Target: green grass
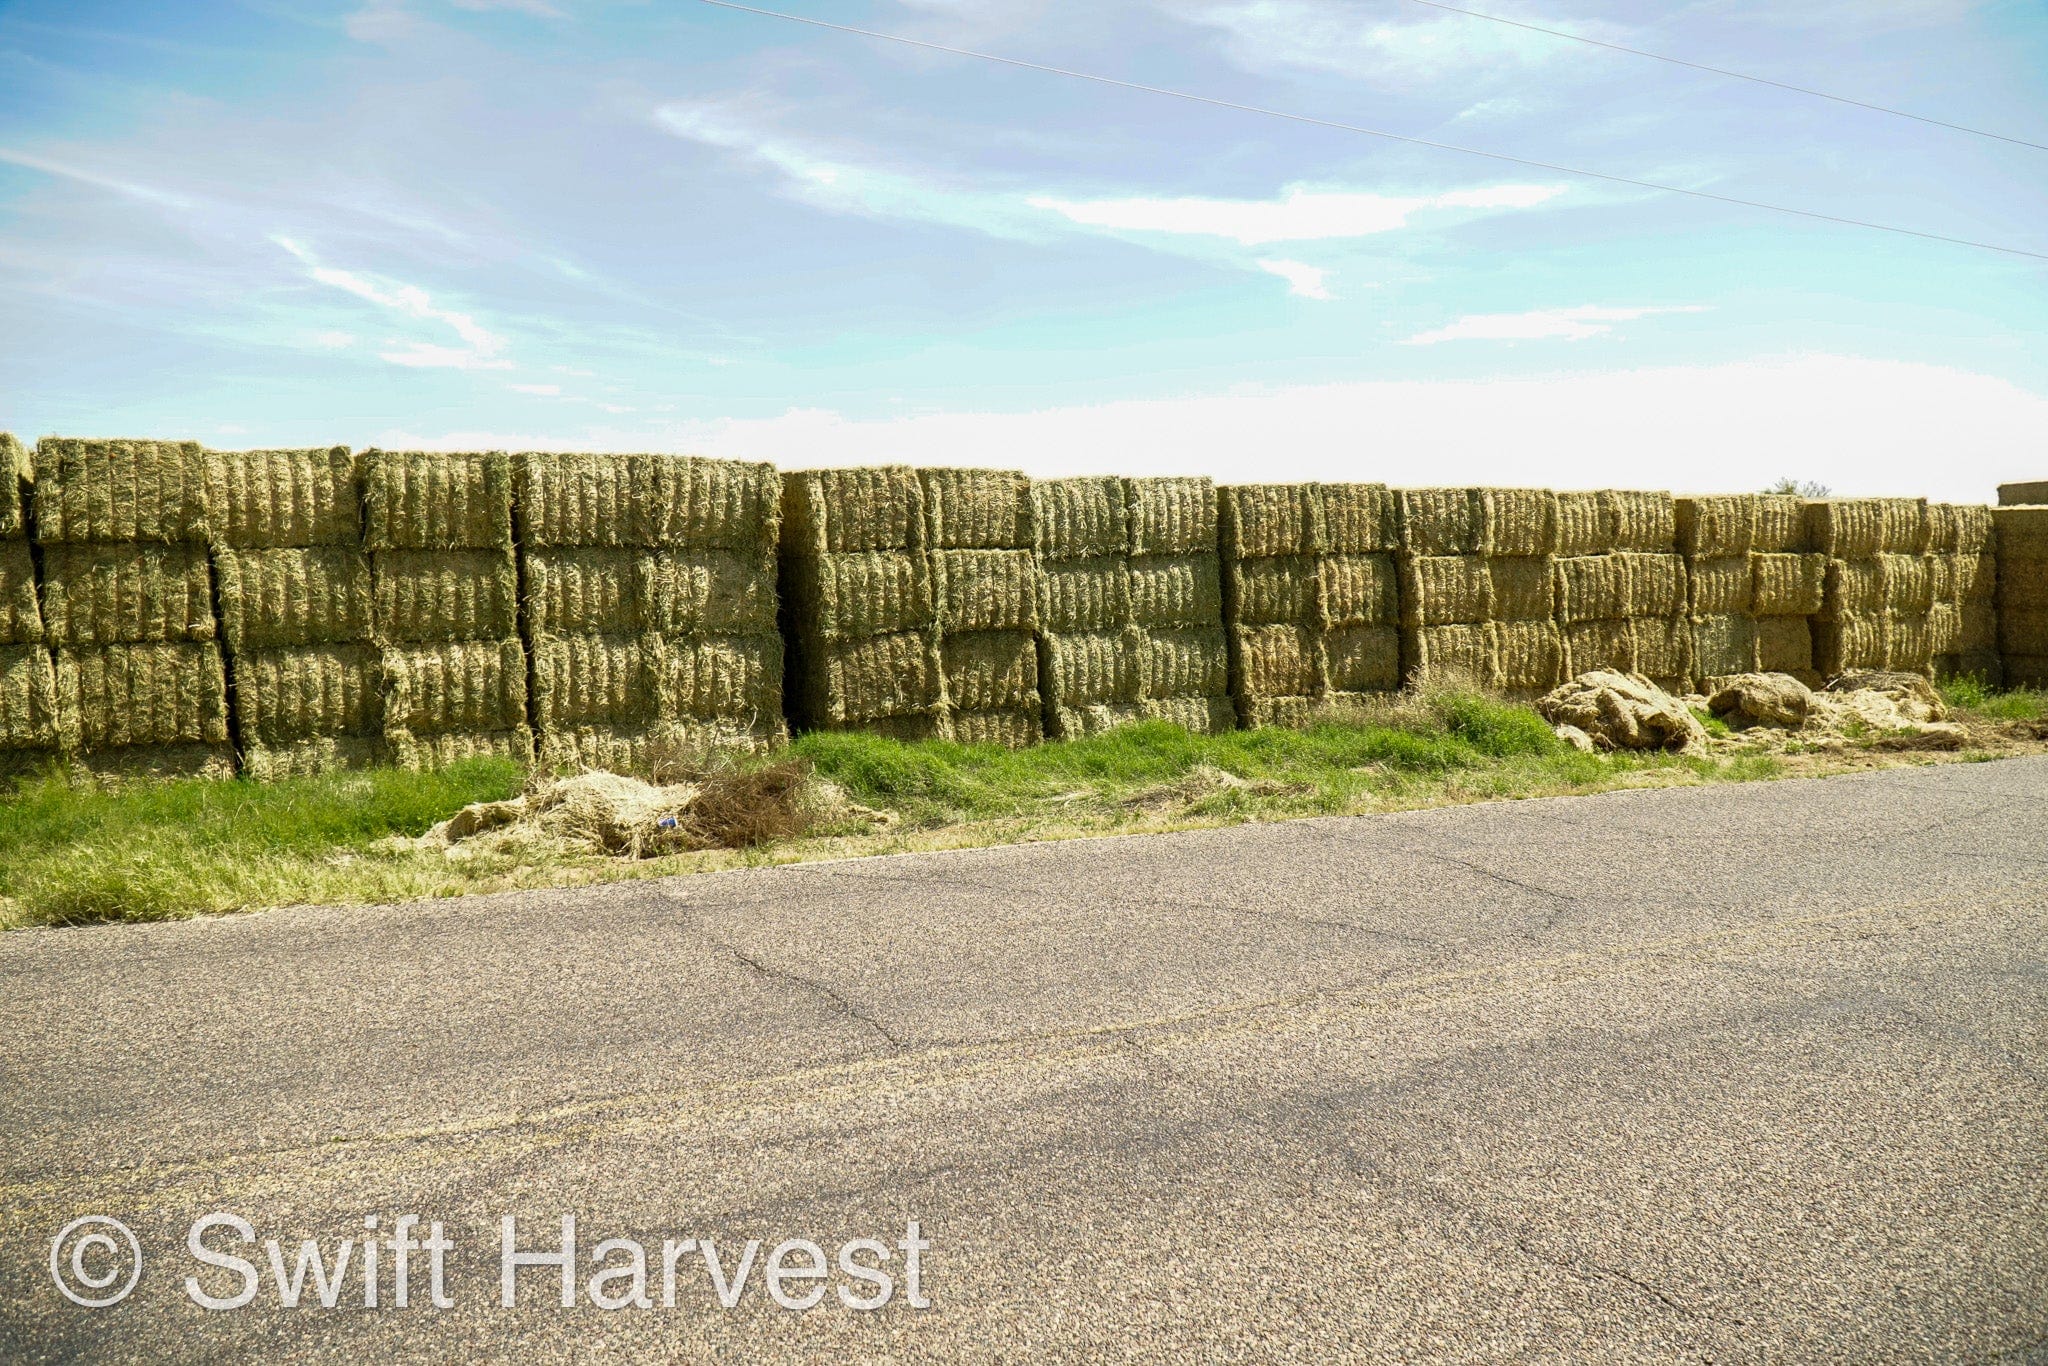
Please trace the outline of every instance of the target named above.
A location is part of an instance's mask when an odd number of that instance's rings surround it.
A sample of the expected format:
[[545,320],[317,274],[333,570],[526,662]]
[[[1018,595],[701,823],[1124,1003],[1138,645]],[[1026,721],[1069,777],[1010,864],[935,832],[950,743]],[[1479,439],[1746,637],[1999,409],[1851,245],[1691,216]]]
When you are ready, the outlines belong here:
[[1989,720],[2033,721],[2048,718],[2048,689],[1998,689],[1991,686],[1980,676],[1972,674],[1952,678],[1939,684],[1938,689],[1950,711]]

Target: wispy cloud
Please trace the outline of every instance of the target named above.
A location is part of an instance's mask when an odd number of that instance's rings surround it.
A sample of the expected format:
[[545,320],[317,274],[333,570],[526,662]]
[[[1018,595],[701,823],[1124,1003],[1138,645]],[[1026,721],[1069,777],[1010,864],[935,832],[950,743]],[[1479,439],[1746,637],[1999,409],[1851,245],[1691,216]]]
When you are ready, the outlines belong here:
[[404,316],[448,326],[462,344],[458,346],[415,339],[390,339],[379,356],[388,363],[414,368],[447,368],[467,370],[511,368],[511,362],[503,357],[505,339],[479,325],[469,314],[435,306],[430,295],[419,287],[364,274],[321,265],[310,251],[294,240],[280,235],[271,240],[301,262],[312,279]]
[[1255,200],[1190,197],[1075,200],[1038,196],[1027,201],[1034,207],[1056,213],[1075,223],[1117,231],[1213,236],[1252,246],[1281,242],[1361,237],[1406,228],[1417,213],[1435,210],[1473,210],[1485,212],[1536,207],[1564,193],[1563,185],[1502,185],[1423,196],[1397,196],[1296,184],[1287,186],[1275,199]]
[[189,209],[195,207],[195,201],[187,196],[69,162],[11,148],[0,148],[0,161],[84,184],[140,201],[170,208]]
[[[1429,13],[1395,5],[1360,6],[1348,0],[1234,0],[1230,3],[1184,4],[1174,0],[1155,0],[1163,13],[1218,33],[1224,53],[1241,66],[1260,71],[1292,68],[1416,86],[1491,77],[1536,67],[1560,58],[1571,45],[1550,37],[1455,15]],[[1620,41],[1628,31],[1612,24],[1575,22],[1575,31],[1608,41]]]
[[1464,316],[1447,325],[1416,334],[1405,341],[1409,345],[1428,345],[1457,340],[1529,340],[1550,339],[1579,340],[1611,333],[1615,324],[1657,315],[1707,312],[1707,305],[1620,307],[1585,305],[1512,314],[1479,314]]
[[1289,294],[1319,301],[1328,301],[1334,298],[1326,286],[1328,270],[1294,260],[1270,258],[1260,258],[1255,263],[1258,268],[1285,280],[1289,286]]

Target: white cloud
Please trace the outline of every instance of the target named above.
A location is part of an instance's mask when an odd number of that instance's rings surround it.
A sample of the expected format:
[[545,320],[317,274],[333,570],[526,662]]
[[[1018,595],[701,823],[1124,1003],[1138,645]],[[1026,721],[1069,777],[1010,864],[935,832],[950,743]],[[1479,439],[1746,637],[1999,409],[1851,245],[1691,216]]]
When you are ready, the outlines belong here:
[[[1234,0],[1230,3],[1187,4],[1177,0],[1156,0],[1162,13],[1217,32],[1224,53],[1240,65],[1263,73],[1281,69],[1309,70],[1414,86],[1489,78],[1534,68],[1567,56],[1573,45],[1551,37],[1458,15],[1427,13],[1390,4],[1363,8],[1351,0]],[[1628,31],[1615,25],[1575,20],[1572,31],[1606,41],[1622,41]]]
[[1405,228],[1416,213],[1431,210],[1464,209],[1487,211],[1534,208],[1564,193],[1564,186],[1502,185],[1423,196],[1395,196],[1295,184],[1284,187],[1276,199],[1133,198],[1074,201],[1042,196],[1029,199],[1030,206],[1055,212],[1078,224],[1114,230],[1222,237],[1247,245],[1366,236]]
[[0,148],[0,162],[14,165],[70,180],[143,202],[171,208],[192,209],[196,202],[186,196],[68,162],[10,148]]
[[1568,374],[1494,381],[1371,381],[1013,412],[954,412],[857,421],[828,410],[797,409],[772,418],[517,431],[380,432],[374,443],[397,449],[661,449],[772,461],[787,467],[905,462],[1015,468],[1040,477],[1109,472],[1201,474],[1227,481],[1380,480],[1385,482],[1667,488],[1679,480],[1698,492],[1758,490],[1784,476],[1821,481],[1844,495],[1902,494],[1981,503],[1995,497],[1995,484],[2032,476],[2048,443],[2048,397],[1997,378],[1931,365],[1814,354],[1719,365]]
[[539,396],[554,397],[561,396],[561,386],[554,384],[528,384],[512,383],[507,386],[510,390],[522,393]]
[[435,307],[429,294],[418,287],[365,274],[321,266],[311,252],[291,238],[275,236],[272,240],[304,265],[312,279],[403,315],[448,326],[464,344],[460,347],[411,339],[392,339],[378,355],[389,363],[412,368],[507,369],[513,364],[502,356],[506,340],[480,326],[469,314]]
[[1327,270],[1293,260],[1269,258],[1262,258],[1254,262],[1260,269],[1288,281],[1290,295],[1328,302],[1333,296],[1326,287]]
[[1453,340],[1525,340],[1550,339],[1578,340],[1611,333],[1614,324],[1662,314],[1702,313],[1710,310],[1705,305],[1625,307],[1587,306],[1533,311],[1523,313],[1468,315],[1442,327],[1421,332],[1405,341],[1409,345],[1430,345]]

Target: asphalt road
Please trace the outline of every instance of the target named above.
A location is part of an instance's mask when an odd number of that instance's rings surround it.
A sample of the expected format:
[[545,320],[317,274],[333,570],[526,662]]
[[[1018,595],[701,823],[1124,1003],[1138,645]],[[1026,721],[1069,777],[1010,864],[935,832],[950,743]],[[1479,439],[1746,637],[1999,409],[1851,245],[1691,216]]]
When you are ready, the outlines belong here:
[[[2048,758],[1662,791],[799,867],[393,908],[313,908],[184,924],[0,936],[0,1360],[698,1357],[787,1359],[2041,1360],[2048,1350]],[[856,1255],[892,1274],[893,1300],[872,1313],[840,1304],[877,1284],[833,1269],[821,1308],[783,1310],[766,1293],[770,1251],[784,1239],[902,1241],[913,1218],[923,1236],[915,1308],[902,1247]],[[51,1237],[86,1213],[124,1220],[145,1257],[133,1295],[105,1310],[72,1306],[52,1282]],[[261,1240],[320,1238],[328,1260],[378,1217],[380,1306],[365,1308],[360,1247],[333,1309],[284,1307]],[[515,1308],[499,1307],[502,1216],[524,1252],[560,1244],[562,1214],[578,1216],[573,1308],[549,1266],[518,1270]],[[425,1253],[410,1253],[410,1308],[398,1308],[391,1232],[400,1214],[444,1223],[445,1310],[430,1307]],[[248,1257],[258,1294],[246,1308],[203,1310],[186,1289],[232,1298],[241,1272],[198,1262],[185,1242],[194,1220],[218,1211],[247,1220],[205,1232],[202,1246]],[[651,1308],[597,1309],[591,1291],[630,1293],[632,1251],[609,1238],[646,1248]],[[701,1257],[708,1238],[730,1290],[747,1240],[764,1244],[727,1310]],[[75,1248],[84,1282],[122,1283],[124,1264],[102,1244]],[[663,1241],[683,1242],[674,1305],[663,1305]]]

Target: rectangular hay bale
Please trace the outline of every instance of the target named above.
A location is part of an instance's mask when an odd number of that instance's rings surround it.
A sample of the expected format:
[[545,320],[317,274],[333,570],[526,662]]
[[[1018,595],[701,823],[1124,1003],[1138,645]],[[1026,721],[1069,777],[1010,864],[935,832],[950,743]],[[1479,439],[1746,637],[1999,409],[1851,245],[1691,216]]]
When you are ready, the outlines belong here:
[[325,546],[360,549],[363,535],[363,492],[359,463],[346,446],[293,450],[206,451],[205,460],[210,537],[215,546],[242,549]]
[[58,726],[59,712],[56,677],[50,652],[39,644],[0,645],[0,753],[55,752],[58,746]]
[[1036,636],[1029,630],[991,630],[946,635],[941,642],[941,657],[948,703],[955,709],[969,711],[1007,711],[1038,707],[1040,700]]
[[1755,625],[1757,666],[1761,671],[1787,673],[1803,679],[1814,672],[1813,630],[1804,616],[1776,615],[1757,618]]
[[512,517],[513,474],[510,457],[504,453],[389,452],[372,449],[361,457],[365,492],[365,548],[377,552],[435,550],[504,550],[508,555],[514,544]]
[[1136,631],[1117,631],[1040,635],[1040,682],[1050,708],[1074,708],[1106,703],[1136,703],[1142,696],[1140,655],[1143,640]]
[[27,533],[26,514],[28,485],[32,477],[33,463],[27,450],[11,432],[0,431],[0,541],[24,539]]
[[1400,652],[1404,677],[1414,683],[1466,682],[1481,687],[1502,687],[1494,634],[1490,624],[1481,623],[1410,626],[1400,631]]
[[1753,612],[1754,590],[1752,560],[1764,558],[1756,555],[1712,558],[1694,558],[1688,564],[1692,613],[1699,615],[1719,615]]
[[934,587],[926,556],[901,551],[831,552],[785,559],[781,569],[786,611],[797,635],[807,641],[851,640],[897,632],[929,629],[938,621]]
[[1129,514],[1123,480],[1113,476],[1093,476],[1032,482],[1034,547],[1042,561],[1128,555],[1130,543]]
[[368,643],[329,643],[235,652],[233,662],[237,738],[245,745],[276,747],[327,736],[381,736],[383,721],[382,651]]
[[1844,498],[1811,500],[1806,503],[1808,533],[1813,549],[1839,559],[1857,559],[1882,554],[1921,554],[1928,531],[1925,499],[1915,498]]
[[1174,725],[1195,734],[1210,735],[1229,733],[1238,727],[1235,706],[1227,695],[1211,695],[1195,697],[1153,698],[1140,704],[1139,714],[1145,719]]
[[1130,537],[1128,548],[1132,556],[1164,556],[1216,555],[1218,544],[1216,493],[1213,481],[1205,477],[1148,477],[1125,479]]
[[1497,686],[1514,692],[1549,691],[1564,680],[1564,645],[1560,629],[1552,621],[1520,620],[1493,623],[1497,661]]
[[1030,482],[1021,472],[977,469],[927,469],[919,470],[926,521],[925,544],[935,550],[1029,550],[1033,543]]
[[1795,494],[1765,494],[1757,496],[1755,531],[1753,549],[1759,553],[1772,554],[1813,553],[1804,499]]
[[1229,591],[1225,594],[1226,620],[1233,625],[1285,624],[1309,622],[1317,612],[1319,559],[1312,555],[1239,560],[1229,565]]
[[1398,624],[1400,616],[1399,582],[1393,554],[1377,553],[1322,556],[1317,567],[1323,620],[1328,627]]
[[522,550],[556,547],[650,548],[667,541],[661,483],[661,465],[677,457],[639,454],[522,452],[512,456],[516,534]]
[[1321,547],[1321,503],[1316,485],[1306,483],[1221,486],[1217,490],[1220,550],[1227,559],[1237,560],[1314,555]]
[[1381,555],[1401,547],[1400,527],[1394,492],[1381,483],[1323,483],[1316,486],[1321,511],[1320,552],[1328,555],[1351,556]]
[[1556,494],[1546,489],[1483,489],[1481,493],[1486,518],[1484,553],[1497,557],[1533,557],[1554,555],[1558,543]]
[[1037,624],[1037,590],[1032,552],[1020,549],[966,549],[936,551],[931,558],[939,624],[946,631],[1031,630]]
[[227,647],[233,652],[370,639],[374,626],[374,597],[368,557],[353,547],[317,545],[274,549],[216,549],[214,557],[220,618]]
[[1689,584],[1685,558],[1676,554],[1644,552],[1618,552],[1616,557],[1626,561],[1629,590],[1629,616],[1670,618],[1685,615],[1688,610]]
[[1325,633],[1322,641],[1328,691],[1332,695],[1373,693],[1398,690],[1402,681],[1402,632],[1392,624],[1335,627]]
[[1232,627],[1229,636],[1233,661],[1231,676],[1242,704],[1257,698],[1316,695],[1324,689],[1321,635],[1310,628],[1288,625]]
[[795,677],[800,680],[800,716],[807,724],[838,729],[896,716],[937,716],[941,701],[939,665],[935,644],[926,631],[903,631],[854,640],[805,642],[798,653],[804,664]]
[[41,543],[88,542],[171,544],[203,544],[209,536],[203,453],[198,443],[131,440],[103,440],[45,437],[38,442],[34,459],[36,536]]
[[918,472],[902,465],[785,472],[782,477],[781,543],[785,557],[894,551],[921,551],[925,549],[925,512]]
[[[1694,618],[1691,623],[1691,674],[1700,679],[1716,678],[1757,671],[1758,665],[1758,627],[1756,619],[1745,614],[1723,614]],[[1636,671],[1652,677],[1650,665],[1670,662],[1646,659],[1639,652]],[[1639,634],[1637,641],[1638,647],[1645,643]]]
[[659,686],[663,674],[662,641],[647,635],[548,635],[533,636],[530,648],[531,713],[544,735],[554,730],[583,726],[651,722],[661,717]]
[[660,545],[675,549],[731,551],[751,556],[774,551],[780,543],[784,482],[776,469],[767,463],[694,457],[656,457],[656,485],[660,495]]
[[1759,553],[1752,557],[1753,611],[1760,617],[1803,617],[1820,613],[1824,605],[1828,557],[1815,553]]
[[1569,678],[1592,671],[1634,672],[1636,668],[1635,637],[1626,619],[1609,618],[1570,622],[1561,627],[1564,671]]
[[1564,624],[1621,619],[1630,614],[1629,559],[1618,554],[1559,557],[1554,563],[1556,586],[1557,619]]
[[281,744],[245,743],[242,753],[242,771],[252,780],[265,782],[337,772],[359,771],[389,766],[393,761],[389,743],[380,735],[324,735]]
[[[784,642],[779,635],[766,635],[695,638],[665,642],[657,657],[666,675],[659,712],[685,722],[724,720],[738,723],[753,734],[773,739],[783,731]],[[929,651],[920,644],[919,663],[928,660]],[[854,701],[874,701],[868,694],[855,694]],[[879,639],[897,641],[904,638],[892,636]],[[922,677],[929,679],[928,664]]]
[[54,643],[82,646],[212,640],[216,633],[209,560],[204,546],[189,544],[105,544],[60,542],[45,547],[41,615],[47,638]]
[[1042,717],[1037,707],[1025,709],[1007,709],[956,711],[951,718],[952,737],[957,743],[969,745],[995,745],[1007,748],[1021,748],[1041,743],[1045,737]]
[[527,696],[527,666],[523,648],[517,638],[386,645],[381,651],[385,693],[386,734],[395,739],[400,731],[414,738],[447,733],[507,733],[526,726]]
[[1479,555],[1402,555],[1398,560],[1402,624],[1418,627],[1484,622],[1492,616],[1492,577],[1487,559]]
[[38,598],[33,554],[27,541],[0,541],[0,647],[41,642],[46,638]]
[[98,751],[186,745],[223,746],[229,744],[225,675],[219,646],[214,642],[127,643],[101,647],[59,647],[55,659],[59,728],[62,746],[70,754],[81,757]]
[[1040,629],[1055,634],[1116,630],[1130,621],[1132,614],[1128,560],[1120,555],[1077,559],[1039,560],[1036,565],[1037,616]]
[[524,724],[502,730],[482,732],[464,731],[432,733],[394,732],[387,736],[386,745],[392,764],[413,771],[436,771],[473,759],[503,759],[525,767],[534,763],[534,739],[530,729]]
[[517,628],[517,572],[512,553],[506,549],[476,550],[383,550],[371,554],[374,632],[381,642],[405,642],[497,640],[514,634]]
[[1756,546],[1761,499],[1753,494],[1679,496],[1673,499],[1678,549],[1688,558],[1724,558],[1749,554]]
[[1614,530],[1611,514],[1602,492],[1593,490],[1559,491],[1556,496],[1557,547],[1555,553],[1561,557],[1578,557],[1602,554],[1614,549]]
[[1396,505],[1401,549],[1413,556],[1474,556],[1486,553],[1487,512],[1482,490],[1473,488],[1424,488],[1396,490]]
[[1676,498],[1667,491],[1603,490],[1599,496],[1610,527],[1611,550],[1672,554],[1678,550]]
[[1556,599],[1553,560],[1546,556],[1490,557],[1486,562],[1489,581],[1487,593],[1488,613],[1493,620],[1518,622],[1550,621],[1556,613]]
[[1813,633],[1815,666],[1820,673],[1829,677],[1850,669],[1883,669],[1888,667],[1888,640],[1883,618],[1866,615],[1845,614],[1815,624]]
[[1155,554],[1131,558],[1128,567],[1131,622],[1146,627],[1221,625],[1222,611],[1218,558],[1211,553],[1180,555]]

